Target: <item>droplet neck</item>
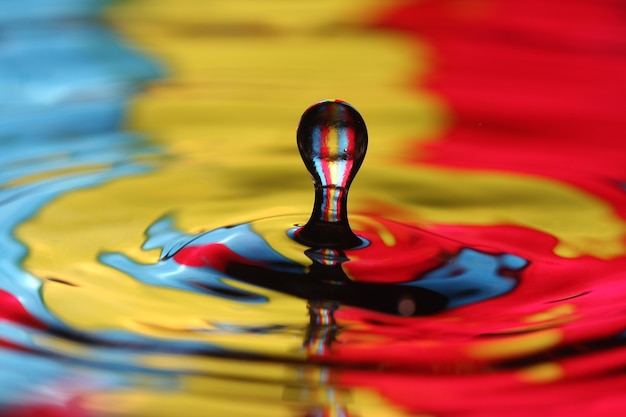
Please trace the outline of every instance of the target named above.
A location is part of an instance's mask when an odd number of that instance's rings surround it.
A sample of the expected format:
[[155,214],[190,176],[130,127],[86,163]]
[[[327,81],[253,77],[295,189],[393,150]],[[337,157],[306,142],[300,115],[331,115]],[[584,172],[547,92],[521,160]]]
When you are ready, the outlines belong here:
[[364,159],[367,149],[368,137],[365,122],[357,110],[347,103],[339,100],[325,100],[312,105],[303,113],[297,132],[297,142],[299,151],[305,165],[312,177],[315,189],[314,207],[310,218],[306,225],[296,233],[296,240],[310,247],[345,248],[358,246],[363,242],[351,229],[348,222],[347,201],[349,188]]

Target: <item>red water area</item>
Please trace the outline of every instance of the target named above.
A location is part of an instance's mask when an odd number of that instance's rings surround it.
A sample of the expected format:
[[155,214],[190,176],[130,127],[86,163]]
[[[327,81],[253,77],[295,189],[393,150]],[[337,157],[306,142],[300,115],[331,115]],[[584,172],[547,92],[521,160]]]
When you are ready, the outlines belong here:
[[429,0],[412,2],[379,14],[373,26],[403,33],[426,41],[432,51],[431,60],[432,69],[425,79],[423,73],[413,81],[416,88],[430,90],[443,99],[451,111],[452,127],[440,138],[426,146],[415,145],[413,162],[457,167],[536,174],[566,182],[611,202],[622,217],[626,218],[626,194],[615,182],[626,180],[626,107],[622,104],[626,93],[626,15],[623,3],[611,0],[555,0],[551,1],[483,0]]
[[[494,172],[510,172],[564,182],[609,203],[617,214],[626,220],[626,192],[620,184],[626,182],[626,50],[626,4],[612,0],[425,0],[411,1],[378,13],[372,23],[375,28],[398,32],[427,44],[431,72],[416,74],[412,87],[433,92],[449,107],[451,128],[425,145],[416,142],[408,154],[408,163]],[[440,225],[430,230],[438,235],[455,237],[473,249],[510,253],[529,260],[514,291],[495,298],[445,311],[435,316],[414,318],[392,317],[353,308],[342,308],[335,315],[344,328],[323,360],[340,363],[368,363],[382,359],[388,372],[339,371],[336,379],[345,385],[373,388],[402,410],[438,416],[622,416],[626,407],[623,390],[626,381],[624,335],[626,324],[626,257],[622,255],[607,260],[589,256],[566,259],[553,254],[558,238],[532,229],[509,225],[476,226]]]
[[86,412],[76,401],[71,401],[66,404],[48,404],[42,403],[22,404],[5,409],[1,412],[0,416],[9,417],[88,417],[94,415]]
[[187,246],[178,251],[174,256],[174,260],[180,264],[193,267],[209,267],[219,271],[224,272],[228,263],[236,262],[250,265],[251,261],[237,254],[225,245],[217,243],[198,246]]
[[[352,280],[363,282],[390,283],[397,283],[413,281],[420,275],[441,265],[460,251],[464,244],[426,230],[398,223],[380,218],[375,218],[377,226],[362,225],[358,230],[358,235],[368,240],[367,246],[356,249],[346,250],[345,254],[350,260],[341,265]],[[378,231],[381,226],[393,237],[393,242],[385,242]]]
[[[0,321],[7,321],[37,329],[45,330],[47,326],[28,313],[24,307],[15,296],[0,289]],[[6,348],[16,350],[30,351],[30,349],[7,340],[0,339],[0,348]]]
[[585,375],[568,375],[566,371],[559,383],[533,382],[524,381],[515,371],[477,374],[466,374],[462,368],[450,375],[421,375],[396,373],[364,372],[355,371],[342,373],[338,379],[341,384],[374,388],[406,412],[418,415],[479,417],[525,417],[534,415],[541,416],[607,416],[616,417],[621,416],[626,408],[626,398],[623,394],[623,387],[626,382],[626,375]]
[[30,314],[26,310],[17,298],[13,295],[0,289],[0,321],[4,320],[31,327],[39,329],[46,329],[45,325]]
[[[626,260],[622,259],[617,263],[607,263],[591,258],[582,258],[561,264],[537,261],[523,270],[516,288],[507,294],[440,313],[435,316],[416,318],[394,317],[374,312],[345,307],[335,314],[346,327],[327,360],[339,363],[369,363],[382,359],[387,367],[418,368],[453,365],[482,366],[501,359],[517,359],[538,354],[559,357],[559,350],[592,351],[594,346],[610,340],[620,345],[626,322],[626,310],[623,306],[626,283],[623,272],[626,268]],[[476,357],[468,352],[477,344],[495,342],[516,344],[522,340],[532,342],[533,334],[542,337],[544,331],[554,331],[557,338],[554,344],[538,350],[532,349],[516,351],[503,357]]]

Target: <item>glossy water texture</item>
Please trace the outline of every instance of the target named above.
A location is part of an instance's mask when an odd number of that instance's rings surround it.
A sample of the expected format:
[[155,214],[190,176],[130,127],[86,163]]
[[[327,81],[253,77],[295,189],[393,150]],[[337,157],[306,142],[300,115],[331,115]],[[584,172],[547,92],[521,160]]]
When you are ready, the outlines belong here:
[[[404,416],[622,416],[626,407],[626,311],[623,300],[626,287],[626,150],[623,146],[626,32],[620,6],[611,1],[511,1],[505,0],[392,2],[374,1],[263,2],[127,1],[106,9],[107,22],[96,20],[107,3],[66,0],[47,7],[0,6],[0,161],[0,248],[0,415],[15,416]],[[336,97],[354,104],[367,122],[368,155],[350,189],[350,227],[361,244],[333,247],[302,244],[293,238],[311,216],[315,190],[298,154],[296,127],[303,110],[316,100]],[[327,133],[327,144],[339,143],[344,132]],[[353,178],[330,177],[330,183],[349,186]]]

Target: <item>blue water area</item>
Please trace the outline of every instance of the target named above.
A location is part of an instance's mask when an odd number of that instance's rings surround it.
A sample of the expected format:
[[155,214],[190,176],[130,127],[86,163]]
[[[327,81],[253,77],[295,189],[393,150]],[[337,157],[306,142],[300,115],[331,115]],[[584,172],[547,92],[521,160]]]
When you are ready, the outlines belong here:
[[1,40],[0,47],[0,138],[14,136],[66,136],[105,132],[119,129],[124,119],[128,101],[146,81],[162,76],[163,69],[156,61],[139,53],[127,45],[110,30],[98,22],[76,21],[48,21],[23,24],[3,25],[0,19]]
[[266,259],[283,259],[271,249],[262,238],[251,231],[249,225],[241,225],[230,228],[222,228],[206,234],[194,235],[188,234],[173,228],[173,219],[168,217],[159,220],[147,229],[148,240],[143,245],[143,250],[162,249],[162,260],[155,264],[144,264],[136,262],[124,254],[118,253],[105,253],[100,256],[100,261],[104,264],[110,266],[123,272],[143,283],[195,292],[200,292],[248,303],[268,302],[269,300],[264,296],[239,289],[225,282],[224,272],[208,268],[199,268],[182,265],[172,257],[178,249],[188,245],[203,245],[227,241],[231,243],[239,241],[239,245],[235,244],[235,249],[243,257],[262,256]]
[[[137,162],[140,155],[153,154],[156,150],[139,136],[119,131],[128,99],[145,81],[161,76],[162,70],[158,63],[130,48],[110,30],[93,20],[66,20],[96,14],[103,2],[61,1],[53,4],[37,1],[28,1],[19,5],[0,4],[0,27],[2,38],[0,49],[0,160],[3,169],[0,175],[0,228],[3,251],[0,288],[18,295],[30,312],[47,321],[53,321],[44,308],[35,289],[40,285],[39,281],[22,270],[20,263],[28,250],[13,237],[13,231],[18,225],[31,217],[52,200],[67,192],[103,183],[122,176],[133,175],[150,168],[144,163]],[[42,178],[30,181],[16,181],[37,176]]]
[[[118,178],[144,173],[153,167],[144,157],[157,154],[159,150],[138,135],[120,131],[129,98],[148,80],[162,76],[163,70],[159,63],[129,47],[115,34],[93,18],[106,2],[85,0],[0,2],[0,150],[0,245],[3,255],[0,259],[0,290],[13,295],[28,313],[49,328],[41,330],[10,321],[0,321],[0,341],[18,346],[23,350],[0,349],[0,407],[15,404],[35,398],[39,401],[59,401],[58,393],[45,388],[93,380],[96,387],[119,382],[120,376],[110,371],[98,373],[97,377],[84,378],[94,372],[72,366],[88,360],[97,368],[98,363],[131,367],[134,359],[126,352],[95,349],[91,359],[66,357],[41,345],[42,338],[77,338],[70,329],[49,312],[41,297],[41,280],[24,270],[22,263],[29,250],[14,235],[15,229],[57,198],[69,192],[102,184]],[[124,335],[111,334],[106,338],[111,341],[126,339]]]
[[98,16],[105,5],[111,3],[111,0],[57,0],[53,1],[41,0],[23,0],[19,2],[8,0],[2,0],[0,3],[0,25],[23,24],[29,24],[36,23],[40,21],[59,20],[64,20],[82,18],[93,18]]
[[448,263],[437,269],[426,274],[423,278],[407,285],[417,285],[445,295],[449,302],[447,307],[452,308],[487,300],[491,298],[503,295],[511,291],[515,288],[517,281],[513,276],[504,275],[503,271],[507,270],[516,274],[528,265],[528,261],[518,256],[507,254],[494,255],[485,253],[469,248],[464,248],[452,259]]

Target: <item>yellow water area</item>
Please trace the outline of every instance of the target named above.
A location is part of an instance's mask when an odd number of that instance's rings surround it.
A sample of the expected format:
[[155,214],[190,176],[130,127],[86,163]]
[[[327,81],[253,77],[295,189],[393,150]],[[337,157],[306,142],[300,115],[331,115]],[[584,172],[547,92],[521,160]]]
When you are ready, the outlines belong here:
[[69,193],[51,203],[18,230],[18,237],[31,249],[25,266],[41,278],[60,278],[74,286],[48,281],[42,293],[52,312],[73,327],[89,330],[126,329],[163,338],[207,340],[226,346],[246,346],[261,353],[303,356],[300,334],[260,338],[253,335],[208,335],[212,317],[227,318],[230,324],[251,325],[278,322],[304,329],[308,320],[303,302],[265,290],[254,290],[272,297],[272,304],[251,307],[187,292],[142,284],[117,271],[99,264],[96,258],[103,251],[122,252],[141,262],[155,263],[158,251],[141,252],[145,228],[166,213],[173,213],[180,229],[195,231],[281,214],[295,214],[306,222],[312,204],[313,190],[295,145],[295,129],[301,112],[316,100],[335,97],[350,102],[364,115],[370,134],[369,153],[351,192],[350,207],[353,212],[380,210],[380,215],[418,222],[479,225],[506,224],[529,226],[560,238],[557,254],[570,257],[588,254],[607,258],[624,252],[622,240],[626,228],[606,203],[573,187],[544,178],[514,174],[409,166],[396,163],[411,142],[433,140],[449,127],[449,116],[441,99],[409,87],[414,78],[430,71],[428,45],[393,34],[369,31],[362,25],[378,8],[392,4],[381,0],[322,0],[313,2],[233,0],[227,2],[139,0],[122,2],[109,12],[109,22],[136,47],[161,61],[169,73],[166,78],[149,84],[131,103],[127,128],[144,133],[152,142],[163,147],[166,157],[154,159],[154,172],[125,178],[104,185]]
[[[288,417],[311,415],[315,412],[325,411],[324,416],[339,417],[346,415],[357,415],[363,417],[397,417],[408,416],[398,407],[390,405],[368,390],[362,389],[339,392],[333,388],[325,389],[303,386],[270,386],[260,383],[236,381],[226,382],[222,380],[188,377],[182,382],[182,391],[163,391],[156,396],[152,390],[123,390],[100,392],[84,398],[81,404],[86,410],[107,415],[126,415],[136,417],[167,417],[182,412],[187,416],[220,416],[245,417],[261,415]],[[411,417],[434,417],[429,414],[417,414],[412,413]]]
[[543,352],[558,345],[562,338],[562,334],[561,330],[555,329],[548,329],[527,334],[515,335],[505,339],[498,340],[480,341],[472,344],[467,347],[468,354],[472,357],[485,360],[499,360],[511,358]]
[[[368,389],[358,388],[348,390],[330,383],[320,383],[326,371],[316,367],[301,367],[280,363],[249,363],[239,360],[200,358],[171,358],[161,355],[141,364],[177,371],[190,370],[192,375],[177,377],[169,384],[179,389],[163,389],[155,395],[159,388],[157,384],[142,380],[140,376],[135,377],[135,382],[144,389],[123,389],[94,393],[84,397],[81,406],[90,411],[107,415],[119,415],[155,417],[176,415],[181,412],[186,416],[213,416],[221,415],[246,417],[259,415],[274,416],[296,416],[313,415],[314,410],[328,410],[327,416],[339,417],[346,414],[332,413],[336,409],[349,411],[351,415],[366,417],[398,417],[407,415],[397,407],[387,403]],[[416,417],[429,417],[425,415],[412,415]],[[173,362],[177,366],[167,366]],[[227,375],[232,378],[218,377]]]

